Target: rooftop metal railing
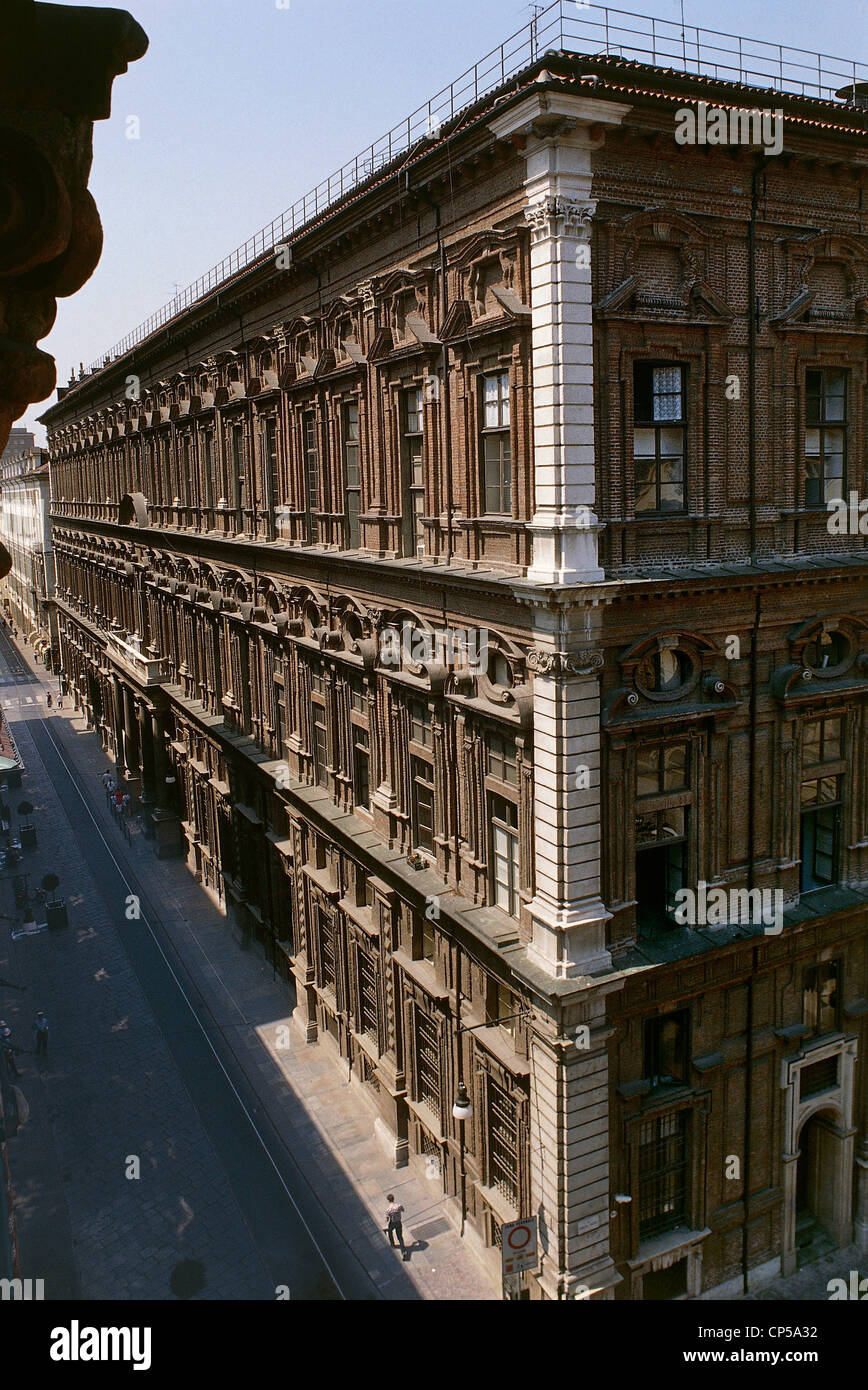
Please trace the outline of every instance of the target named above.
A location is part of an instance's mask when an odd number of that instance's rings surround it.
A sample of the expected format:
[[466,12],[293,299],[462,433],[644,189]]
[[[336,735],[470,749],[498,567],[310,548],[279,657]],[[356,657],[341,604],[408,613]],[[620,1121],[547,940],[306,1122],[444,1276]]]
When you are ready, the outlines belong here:
[[575,0],[552,0],[536,17],[397,125],[288,208],[92,363],[89,371],[98,370],[125,353],[242,270],[289,241],[332,206],[395,159],[438,133],[438,129],[550,51],[617,57],[743,84],[763,90],[830,99],[843,87],[868,80],[868,66],[851,60],[641,15]]

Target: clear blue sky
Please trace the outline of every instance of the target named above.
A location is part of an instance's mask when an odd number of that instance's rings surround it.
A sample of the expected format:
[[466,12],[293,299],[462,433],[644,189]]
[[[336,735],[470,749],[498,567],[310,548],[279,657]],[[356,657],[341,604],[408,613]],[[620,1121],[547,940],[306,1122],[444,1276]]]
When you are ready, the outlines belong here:
[[[529,7],[517,0],[289,0],[289,8],[277,8],[286,0],[130,0],[128,7],[150,35],[148,55],[115,82],[112,118],[96,126],[91,184],[105,228],[105,249],[95,276],[74,298],[60,302],[56,326],[43,344],[57,358],[59,383],[66,384],[71,366],[94,359],[299,197],[403,118],[529,21]],[[722,6],[709,0],[685,0],[685,23],[868,61],[868,0],[846,0],[837,6],[810,0],[771,0],[763,6],[741,0]],[[679,0],[621,0],[622,9],[677,22]],[[33,408],[22,422],[45,438],[35,419],[45,405]],[[139,118],[140,139],[126,138],[128,116]],[[110,8],[103,0],[87,0],[87,4]]]

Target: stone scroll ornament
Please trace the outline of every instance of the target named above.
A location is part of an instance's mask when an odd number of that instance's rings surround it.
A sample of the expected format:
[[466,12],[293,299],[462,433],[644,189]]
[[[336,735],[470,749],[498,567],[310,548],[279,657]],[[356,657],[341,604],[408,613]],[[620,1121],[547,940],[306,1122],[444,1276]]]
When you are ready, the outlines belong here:
[[[27,0],[0,0],[0,454],[8,441],[11,425],[31,405],[48,397],[57,379],[54,359],[36,345],[54,326],[58,299],[74,295],[91,276],[102,252],[102,228],[96,206],[87,188],[92,158],[92,123],[110,116],[112,81],[148,50],[147,36],[131,16],[123,10],[73,7]],[[8,553],[2,550],[0,572],[5,575],[11,567]]]
[[527,652],[527,666],[533,672],[541,676],[555,678],[567,678],[571,676],[588,676],[598,671],[604,666],[604,652],[596,649],[587,649],[569,653],[533,648]]

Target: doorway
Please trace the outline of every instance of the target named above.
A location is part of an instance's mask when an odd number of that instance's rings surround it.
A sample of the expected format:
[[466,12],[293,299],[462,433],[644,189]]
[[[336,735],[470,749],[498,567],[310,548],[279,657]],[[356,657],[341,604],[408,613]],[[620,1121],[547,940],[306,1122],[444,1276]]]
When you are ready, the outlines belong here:
[[799,1265],[811,1261],[835,1248],[838,1243],[834,1236],[836,1217],[835,1207],[838,1175],[838,1137],[833,1115],[828,1111],[810,1116],[800,1131],[796,1183],[796,1248]]

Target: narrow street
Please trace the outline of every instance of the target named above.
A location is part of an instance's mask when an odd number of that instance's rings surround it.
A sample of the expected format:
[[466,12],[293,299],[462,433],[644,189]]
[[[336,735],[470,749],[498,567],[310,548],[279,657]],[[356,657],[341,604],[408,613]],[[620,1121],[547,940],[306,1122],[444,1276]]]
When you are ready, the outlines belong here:
[[[13,811],[24,798],[33,801],[40,846],[0,880],[2,922],[2,1013],[13,1030],[28,1118],[10,1147],[23,1275],[45,1280],[46,1298],[169,1298],[175,1295],[222,1299],[273,1299],[281,1286],[297,1299],[377,1298],[376,1288],[347,1247],[327,1226],[327,1218],[269,1129],[215,1019],[144,913],[137,921],[125,916],[129,895],[139,893],[98,826],[46,714],[44,693],[4,630],[0,638],[0,696],[26,769],[22,791],[7,793]],[[46,872],[57,873],[69,907],[69,927],[12,940],[13,872],[27,875],[30,897]],[[32,1022],[38,1007],[49,1015],[50,1039],[47,1060],[33,1056]]]

